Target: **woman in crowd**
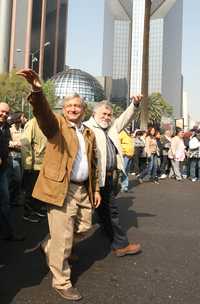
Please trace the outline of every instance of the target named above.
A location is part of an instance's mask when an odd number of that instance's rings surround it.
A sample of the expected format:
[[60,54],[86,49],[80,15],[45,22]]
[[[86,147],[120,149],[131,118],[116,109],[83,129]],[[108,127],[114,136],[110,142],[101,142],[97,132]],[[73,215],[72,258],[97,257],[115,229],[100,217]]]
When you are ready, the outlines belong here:
[[145,147],[145,151],[147,155],[147,162],[148,160],[147,168],[140,174],[139,178],[140,182],[143,181],[148,181],[152,180],[153,182],[158,183],[157,170],[157,164],[158,158],[157,160],[158,153],[158,149],[156,137],[156,131],[154,127],[150,127],[148,130],[146,138]]
[[167,176],[169,172],[170,164],[169,158],[168,157],[168,153],[171,146],[171,132],[170,130],[166,130],[163,135],[162,135],[160,140],[162,145],[162,154],[160,171],[161,175],[160,178],[163,179],[165,179]]
[[134,142],[134,148],[135,146],[134,152],[133,165],[133,171],[136,176],[141,172],[144,167],[144,163],[143,159],[145,158],[146,161],[145,151],[144,153],[145,143],[145,136],[146,132],[141,130],[137,130],[135,133]]
[[171,169],[169,175],[170,178],[173,177],[177,178],[175,179],[179,181],[181,181],[182,180],[181,165],[185,158],[185,147],[183,139],[184,135],[184,131],[180,128],[177,128],[176,131],[176,135],[172,138],[171,143],[171,147],[169,150],[169,151],[168,155],[171,161]]

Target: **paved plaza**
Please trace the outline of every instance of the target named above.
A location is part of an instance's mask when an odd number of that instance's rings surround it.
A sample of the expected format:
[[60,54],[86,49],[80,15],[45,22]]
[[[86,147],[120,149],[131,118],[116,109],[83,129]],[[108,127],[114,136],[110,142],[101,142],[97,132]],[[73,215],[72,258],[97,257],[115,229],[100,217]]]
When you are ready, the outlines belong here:
[[[200,183],[193,183],[187,180],[182,182],[167,180],[161,181],[159,185],[148,183],[138,184],[132,179],[130,193],[119,195],[118,200],[120,207],[122,224],[128,232],[130,240],[140,242],[143,249],[140,255],[118,258],[112,255],[108,242],[96,224],[93,234],[89,238],[78,245],[76,252],[81,259],[73,264],[73,281],[84,297],[79,303],[86,304],[200,304],[200,298]],[[44,258],[39,250],[34,251],[30,250],[43,238],[47,231],[47,222],[43,220],[41,224],[22,223],[22,227],[27,236],[26,241],[21,243],[0,242],[0,304],[53,304],[72,303],[61,298],[51,287],[51,275],[46,267]],[[16,211],[18,218],[22,211]]]

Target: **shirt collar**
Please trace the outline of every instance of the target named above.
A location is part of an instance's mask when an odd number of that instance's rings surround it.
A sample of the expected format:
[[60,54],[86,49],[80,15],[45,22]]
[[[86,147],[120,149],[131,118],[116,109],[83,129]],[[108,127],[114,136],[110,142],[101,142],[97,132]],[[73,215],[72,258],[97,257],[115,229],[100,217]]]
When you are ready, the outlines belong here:
[[84,124],[83,126],[82,122],[79,128],[75,123],[71,122],[70,123],[71,127],[72,127],[81,132],[83,132],[84,128]]

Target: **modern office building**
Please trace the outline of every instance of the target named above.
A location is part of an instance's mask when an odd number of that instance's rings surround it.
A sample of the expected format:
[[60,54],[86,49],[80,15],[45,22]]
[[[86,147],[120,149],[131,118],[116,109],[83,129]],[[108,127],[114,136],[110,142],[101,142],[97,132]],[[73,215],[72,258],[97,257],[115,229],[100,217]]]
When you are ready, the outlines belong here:
[[150,43],[149,66],[149,93],[156,92],[160,92],[169,103],[173,105],[175,117],[179,118],[182,114],[182,98],[183,94],[182,89],[182,29],[183,7],[183,0],[176,0],[169,3],[168,7],[162,8],[162,6],[152,15],[150,31]]
[[[145,4],[145,0],[101,0],[85,1],[83,6],[82,0],[71,0],[69,6],[70,13],[71,9],[78,10],[79,20],[79,27],[77,31],[75,20],[70,19],[71,17],[69,13],[69,25],[74,24],[74,29],[70,27],[69,40],[69,48],[66,63],[71,67],[80,69],[96,76],[112,78],[111,101],[122,101],[128,104],[130,95],[141,92],[143,56]],[[174,106],[174,112],[176,117],[180,117],[182,89],[181,74],[182,6],[183,0],[153,0],[151,10],[150,44],[149,59],[149,93],[157,91],[161,93],[169,103]],[[78,38],[80,43],[81,51],[77,52],[77,44]],[[70,52],[76,53],[72,61],[68,60],[71,56]],[[87,20],[87,24],[85,27],[85,16],[90,16]],[[81,36],[76,33],[81,31]]]
[[[181,75],[182,61],[182,28],[183,6],[183,0],[153,0],[152,2],[150,28],[149,51],[149,94],[156,92],[160,92],[167,101],[173,106],[175,117],[181,117],[182,93],[182,79]],[[132,49],[131,72],[131,85],[130,94],[141,92],[142,76],[143,37],[144,29],[145,0],[133,0],[133,12],[132,35]]]
[[[103,79],[102,77],[113,78],[113,91],[116,92],[115,97],[119,98],[127,95],[129,88],[128,74],[130,74],[130,70],[131,28],[132,4],[132,0],[97,0],[87,1],[83,4],[82,0],[76,0],[76,6],[73,0],[69,1],[69,25],[71,28],[68,35],[68,46],[66,62],[69,66],[80,69]],[[71,10],[78,10],[79,19],[78,30],[74,20],[71,19]],[[77,53],[76,40],[79,40],[79,47],[81,47],[80,55],[75,58],[71,53]],[[87,24],[85,27],[85,16],[87,16]],[[86,37],[83,42],[82,37]]]
[[0,0],[0,35],[1,43],[4,47],[1,51],[0,68],[0,72],[5,72],[14,68],[31,67],[39,73],[45,79],[50,77],[54,74],[64,69],[65,59],[66,40],[67,16],[68,0],[6,0]]

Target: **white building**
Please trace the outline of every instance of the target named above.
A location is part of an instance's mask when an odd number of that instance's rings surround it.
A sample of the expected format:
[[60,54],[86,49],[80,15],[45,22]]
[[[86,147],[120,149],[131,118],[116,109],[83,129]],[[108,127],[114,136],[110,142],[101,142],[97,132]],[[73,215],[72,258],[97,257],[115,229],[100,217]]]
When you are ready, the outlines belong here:
[[[183,0],[154,0],[152,3],[150,30],[149,66],[149,94],[156,92],[161,93],[166,100],[173,106],[175,117],[180,118],[181,114],[182,96],[182,78],[181,74],[182,62],[182,27],[183,5]],[[131,75],[131,94],[141,92],[142,70],[143,40],[144,26],[143,21],[145,12],[144,8],[145,4],[145,0],[133,0],[132,52]]]

